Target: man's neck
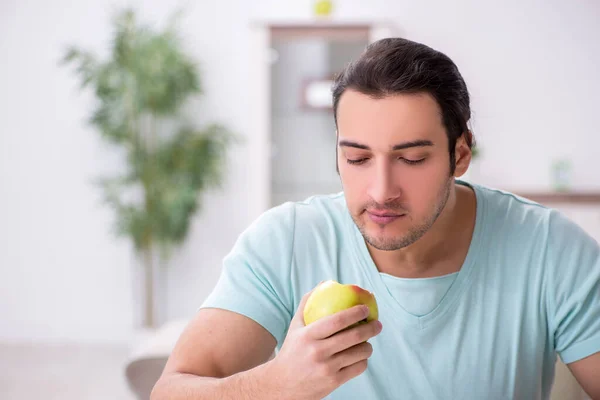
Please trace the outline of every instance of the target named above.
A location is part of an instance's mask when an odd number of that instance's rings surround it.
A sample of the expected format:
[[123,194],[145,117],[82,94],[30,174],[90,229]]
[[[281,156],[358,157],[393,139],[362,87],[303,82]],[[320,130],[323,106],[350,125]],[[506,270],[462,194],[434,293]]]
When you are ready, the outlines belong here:
[[421,278],[445,275],[460,270],[468,251],[474,229],[476,210],[476,198],[472,189],[462,185],[454,184],[445,207],[440,215],[429,231],[414,243],[404,248],[393,251],[384,251],[376,249],[367,243],[370,254],[379,271],[398,277],[411,278]]

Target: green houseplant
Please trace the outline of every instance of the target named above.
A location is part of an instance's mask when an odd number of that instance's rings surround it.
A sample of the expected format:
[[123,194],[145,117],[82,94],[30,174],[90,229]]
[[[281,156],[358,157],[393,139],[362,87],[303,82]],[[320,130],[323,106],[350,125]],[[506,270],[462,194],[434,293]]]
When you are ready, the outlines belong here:
[[108,58],[101,61],[91,52],[72,47],[65,52],[63,63],[74,66],[82,89],[91,89],[95,96],[96,102],[89,121],[105,139],[122,150],[126,160],[123,172],[119,176],[103,177],[97,181],[103,192],[105,201],[115,212],[115,230],[118,235],[129,238],[144,266],[144,300],[143,325],[150,328],[155,326],[154,272],[156,263],[165,263],[174,248],[185,240],[194,214],[201,208],[201,193],[211,187],[218,187],[222,182],[227,148],[235,137],[222,125],[212,124],[199,130],[184,117],[182,108],[188,99],[202,92],[197,64],[186,53],[176,30],[176,18],[172,18],[164,29],[160,30],[139,23],[133,10],[127,9],[116,14],[113,23],[114,30]]

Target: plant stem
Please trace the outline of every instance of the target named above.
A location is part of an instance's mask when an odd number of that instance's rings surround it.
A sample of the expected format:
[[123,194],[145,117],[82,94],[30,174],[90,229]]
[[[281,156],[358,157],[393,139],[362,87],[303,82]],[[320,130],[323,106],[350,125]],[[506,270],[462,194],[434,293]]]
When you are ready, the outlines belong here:
[[[145,233],[145,274],[146,278],[145,287],[145,326],[152,328],[156,325],[155,316],[154,257],[153,244],[155,243],[154,232],[154,228],[151,224],[147,229]],[[145,169],[148,173],[142,181],[145,192],[145,205],[147,215],[152,217],[154,213],[154,201],[153,196],[156,194],[152,187],[155,183],[154,172],[154,163],[151,161],[154,155],[155,139],[156,141],[155,122],[151,114],[146,116],[147,130],[145,133],[145,154],[147,158],[145,162]]]
[[155,327],[154,308],[154,273],[153,246],[151,245],[144,249],[143,254],[144,252],[145,292],[145,300],[144,315],[143,326],[150,328]]

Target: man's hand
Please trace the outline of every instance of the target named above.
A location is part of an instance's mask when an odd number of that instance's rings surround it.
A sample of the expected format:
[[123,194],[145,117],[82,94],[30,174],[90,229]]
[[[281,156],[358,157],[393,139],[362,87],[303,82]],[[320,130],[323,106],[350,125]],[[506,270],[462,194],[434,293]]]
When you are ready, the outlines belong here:
[[381,332],[382,326],[378,320],[347,329],[352,325],[365,319],[370,311],[367,306],[356,306],[321,319],[305,327],[303,319],[303,311],[310,292],[303,297],[300,305],[292,321],[286,338],[278,355],[268,364],[275,381],[280,382],[286,393],[294,393],[294,399],[321,399],[346,382],[364,372],[367,367],[367,360],[373,352],[372,345],[366,341]]

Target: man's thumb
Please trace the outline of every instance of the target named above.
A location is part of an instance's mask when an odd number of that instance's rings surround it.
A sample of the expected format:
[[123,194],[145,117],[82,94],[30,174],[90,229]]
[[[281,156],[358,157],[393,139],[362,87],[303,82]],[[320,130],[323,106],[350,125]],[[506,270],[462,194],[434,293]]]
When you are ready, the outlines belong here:
[[304,295],[301,300],[296,312],[291,322],[290,327],[291,328],[299,328],[305,326],[303,313],[304,311],[305,306],[308,299],[314,290],[314,287],[313,289],[305,294]]

